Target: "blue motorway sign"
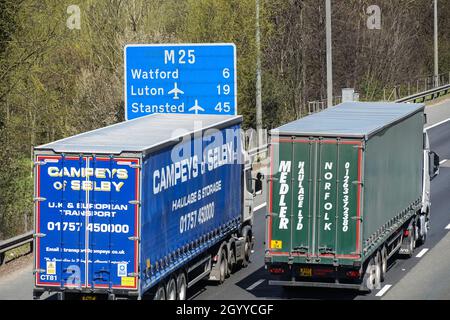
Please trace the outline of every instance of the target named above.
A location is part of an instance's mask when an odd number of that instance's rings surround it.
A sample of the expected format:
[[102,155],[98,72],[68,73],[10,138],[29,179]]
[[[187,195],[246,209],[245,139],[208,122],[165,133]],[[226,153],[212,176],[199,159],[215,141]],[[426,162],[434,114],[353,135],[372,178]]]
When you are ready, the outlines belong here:
[[124,54],[125,82],[125,111],[126,119],[129,120],[151,114],[158,113],[215,114],[228,115],[237,115],[236,56],[236,48],[234,44],[174,44],[136,45],[132,44],[125,47]]

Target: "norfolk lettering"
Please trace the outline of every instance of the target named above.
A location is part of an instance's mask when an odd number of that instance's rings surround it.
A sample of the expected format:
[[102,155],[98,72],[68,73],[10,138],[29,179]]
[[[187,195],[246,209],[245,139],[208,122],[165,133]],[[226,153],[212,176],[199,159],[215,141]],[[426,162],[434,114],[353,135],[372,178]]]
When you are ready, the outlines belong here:
[[326,161],[325,166],[324,181],[325,179],[324,188],[324,207],[323,205],[324,212],[324,216],[323,221],[324,219],[324,231],[331,231],[332,222],[330,222],[331,220],[329,216],[330,212],[333,208],[333,204],[330,199],[332,182],[330,182],[333,178],[333,172],[332,174],[333,167],[333,163],[331,162],[327,162]]

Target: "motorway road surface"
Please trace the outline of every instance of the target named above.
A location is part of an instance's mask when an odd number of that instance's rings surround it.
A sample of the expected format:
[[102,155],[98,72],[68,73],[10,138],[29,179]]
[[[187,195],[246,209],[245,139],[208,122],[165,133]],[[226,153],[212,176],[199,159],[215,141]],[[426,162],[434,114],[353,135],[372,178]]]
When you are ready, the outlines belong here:
[[[296,288],[287,292],[280,287],[268,285],[263,261],[264,255],[264,237],[266,208],[264,204],[264,199],[258,201],[254,219],[254,232],[256,240],[251,264],[246,268],[240,270],[232,275],[220,286],[206,282],[202,282],[189,289],[188,299],[203,300],[216,300],[295,299],[450,299],[450,160],[450,142],[450,121],[439,124],[442,120],[450,118],[450,101],[445,101],[427,108],[429,126],[440,124],[429,129],[431,148],[440,155],[442,162],[440,173],[432,182],[431,188],[432,198],[431,229],[425,244],[417,248],[413,257],[409,259],[396,258],[389,261],[389,270],[381,287],[368,294],[362,294],[356,291],[318,288]],[[0,299],[32,299],[32,285],[31,264],[29,263],[15,271],[0,277]]]

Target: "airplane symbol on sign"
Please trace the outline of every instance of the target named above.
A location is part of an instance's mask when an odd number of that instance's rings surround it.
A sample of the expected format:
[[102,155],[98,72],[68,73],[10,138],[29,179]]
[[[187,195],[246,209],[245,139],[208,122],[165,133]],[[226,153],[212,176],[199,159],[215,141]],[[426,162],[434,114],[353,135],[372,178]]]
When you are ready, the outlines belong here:
[[203,111],[203,112],[205,111],[202,107],[198,105],[198,100],[195,100],[195,105],[188,110],[189,111],[195,111],[195,114],[198,114],[198,111]]
[[176,100],[179,99],[178,94],[184,94],[184,92],[177,87],[177,82],[175,82],[174,85],[174,89],[171,90],[167,93],[170,94],[174,94],[173,100],[174,99]]

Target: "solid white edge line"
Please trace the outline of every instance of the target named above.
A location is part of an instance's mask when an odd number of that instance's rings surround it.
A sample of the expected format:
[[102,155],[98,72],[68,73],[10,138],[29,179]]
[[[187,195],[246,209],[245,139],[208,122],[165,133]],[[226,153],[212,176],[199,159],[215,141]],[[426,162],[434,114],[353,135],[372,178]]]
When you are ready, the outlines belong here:
[[425,248],[421,250],[416,256],[417,258],[421,258],[429,249],[427,248]]
[[441,165],[449,160],[447,159],[445,159],[439,162],[440,166]]
[[253,212],[255,212],[262,208],[266,206],[268,204],[265,202],[261,204],[255,207],[254,206]]
[[448,118],[444,120],[430,126],[425,128],[425,130],[428,130],[438,126],[449,121],[450,121],[450,118]]
[[375,295],[378,297],[380,297],[384,295],[392,286],[393,285],[386,285]]
[[250,291],[252,290],[265,281],[265,279],[261,279],[259,280],[250,286],[245,290]]
[[448,224],[445,228],[446,230],[450,230],[450,224]]

